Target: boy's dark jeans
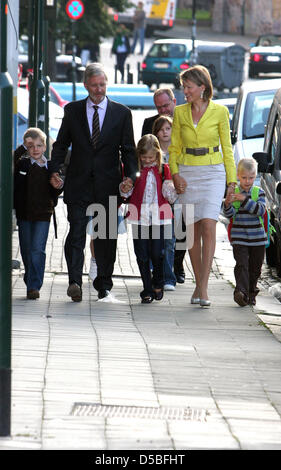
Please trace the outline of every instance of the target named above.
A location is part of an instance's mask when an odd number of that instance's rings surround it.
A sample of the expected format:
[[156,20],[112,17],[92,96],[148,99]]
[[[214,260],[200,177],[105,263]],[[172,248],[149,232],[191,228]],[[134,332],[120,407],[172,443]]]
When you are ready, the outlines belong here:
[[257,287],[257,283],[260,276],[265,253],[265,245],[258,246],[233,245],[233,253],[236,264],[234,268],[234,273],[236,282],[236,286],[235,291],[241,291],[248,298],[254,299],[260,290]]
[[[149,296],[153,297],[154,289],[163,288],[164,278],[164,268],[163,264],[164,258],[164,226],[143,226],[139,225],[137,226],[133,225],[133,237],[134,249],[139,269],[143,284],[143,290],[140,294],[141,299],[142,298]],[[153,269],[151,275],[150,260],[152,263]]]

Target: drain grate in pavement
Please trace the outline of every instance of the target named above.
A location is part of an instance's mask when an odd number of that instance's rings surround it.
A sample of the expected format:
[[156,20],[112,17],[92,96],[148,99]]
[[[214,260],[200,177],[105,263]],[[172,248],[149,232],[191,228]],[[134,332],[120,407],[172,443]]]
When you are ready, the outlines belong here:
[[173,420],[186,420],[205,421],[208,414],[207,410],[201,409],[196,409],[188,407],[183,408],[171,407],[140,407],[132,406],[110,405],[104,405],[93,403],[74,403],[71,413],[74,416],[83,416],[98,417],[111,418],[115,417],[126,418],[137,418],[152,419],[172,421]]

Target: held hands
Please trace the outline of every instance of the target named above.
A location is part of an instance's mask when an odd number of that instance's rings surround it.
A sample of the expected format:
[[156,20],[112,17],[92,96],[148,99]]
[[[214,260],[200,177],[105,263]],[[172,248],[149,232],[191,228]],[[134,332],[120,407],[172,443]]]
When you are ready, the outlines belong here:
[[133,186],[133,182],[131,178],[127,177],[124,177],[122,183],[121,182],[120,188],[123,193],[127,193],[131,190]]
[[224,203],[225,207],[227,207],[234,202],[237,201],[243,202],[245,200],[246,196],[240,193],[235,193],[235,190],[233,186],[228,186],[227,193]]
[[60,189],[62,188],[64,183],[62,178],[59,175],[59,173],[52,173],[50,180],[50,184],[56,189]]
[[177,194],[182,194],[185,192],[187,185],[186,181],[178,174],[174,174],[173,176],[173,180],[174,184]]

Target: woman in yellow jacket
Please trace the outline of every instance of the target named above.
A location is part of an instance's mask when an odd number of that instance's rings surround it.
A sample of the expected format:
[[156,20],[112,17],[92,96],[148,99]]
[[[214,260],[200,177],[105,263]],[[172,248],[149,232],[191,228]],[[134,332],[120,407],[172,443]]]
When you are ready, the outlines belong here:
[[230,138],[229,113],[227,108],[212,101],[213,89],[210,74],[205,67],[197,65],[182,72],[180,78],[187,103],[176,107],[174,112],[171,142],[169,149],[169,164],[177,192],[180,194],[179,201],[187,209],[182,212],[186,218],[188,247],[195,278],[196,286],[191,298],[191,304],[199,304],[203,307],[208,307],[211,303],[208,297],[208,282],[216,244],[216,223],[218,219],[225,190],[226,182],[228,186],[228,193],[234,190],[236,183],[236,170]]

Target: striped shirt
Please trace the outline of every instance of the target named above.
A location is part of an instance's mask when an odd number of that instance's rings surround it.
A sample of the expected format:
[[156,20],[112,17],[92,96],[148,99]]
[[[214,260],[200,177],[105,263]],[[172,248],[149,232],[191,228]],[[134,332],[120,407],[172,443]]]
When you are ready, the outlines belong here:
[[267,241],[267,236],[259,218],[263,216],[266,210],[265,195],[264,191],[260,188],[257,202],[251,199],[251,189],[248,193],[239,187],[240,193],[246,196],[245,200],[241,204],[237,212],[231,204],[228,208],[224,207],[223,211],[225,216],[230,219],[234,216],[233,225],[231,231],[231,245],[239,245],[256,246],[265,245]]

